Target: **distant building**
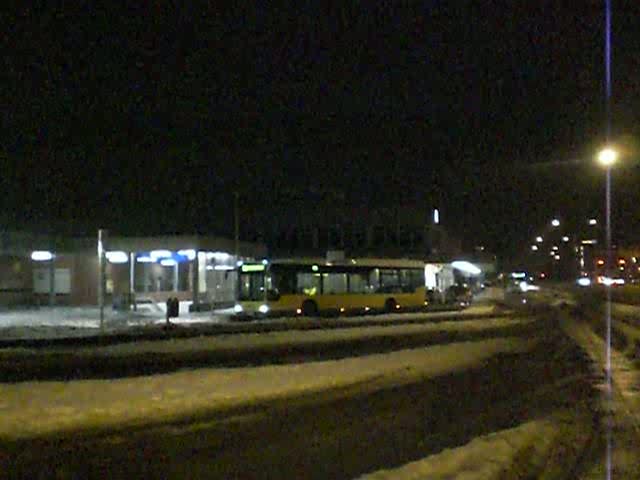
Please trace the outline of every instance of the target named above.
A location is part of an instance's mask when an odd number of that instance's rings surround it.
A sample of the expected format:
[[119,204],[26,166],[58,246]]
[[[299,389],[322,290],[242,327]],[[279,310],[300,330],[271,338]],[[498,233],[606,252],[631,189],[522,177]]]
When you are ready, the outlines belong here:
[[[140,301],[164,302],[168,297],[176,297],[180,300],[192,300],[195,305],[202,307],[232,302],[235,294],[235,246],[233,240],[211,236],[181,236],[131,237],[107,237],[105,242],[106,258],[106,302],[115,302],[133,295]],[[97,303],[99,277],[96,239],[56,237],[5,231],[0,236],[0,305],[39,304],[89,305]],[[266,247],[260,243],[239,242],[239,259],[264,258],[267,253]]]
[[351,207],[340,205],[325,208],[321,205],[315,210],[297,210],[294,206],[280,210],[276,216],[262,217],[257,214],[244,219],[244,236],[265,242],[271,256],[323,256],[327,250],[342,250],[349,257],[379,257],[433,259],[445,259],[452,258],[461,253],[461,242],[451,236],[445,226],[447,222],[440,218],[434,223],[433,209],[410,205],[374,209]]

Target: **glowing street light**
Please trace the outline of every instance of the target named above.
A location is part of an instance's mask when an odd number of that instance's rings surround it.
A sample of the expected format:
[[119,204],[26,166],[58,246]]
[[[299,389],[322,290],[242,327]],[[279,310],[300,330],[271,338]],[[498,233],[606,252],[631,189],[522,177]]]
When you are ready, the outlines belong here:
[[568,236],[563,236],[562,239],[562,241],[566,243],[566,242],[570,242],[568,241],[570,240]]
[[556,227],[560,226],[560,221],[556,218],[555,218],[551,221],[551,225],[554,227]]
[[593,218],[589,219],[589,225],[593,226],[596,225],[597,225],[597,219]]
[[531,246],[531,250],[534,251],[538,251],[538,246],[534,244],[534,245]]
[[618,155],[617,151],[612,148],[608,147],[601,150],[598,154],[597,159],[600,164],[606,167],[610,167],[617,161]]
[[543,242],[543,238],[541,236],[537,236],[535,240],[537,241],[535,242],[541,243]]

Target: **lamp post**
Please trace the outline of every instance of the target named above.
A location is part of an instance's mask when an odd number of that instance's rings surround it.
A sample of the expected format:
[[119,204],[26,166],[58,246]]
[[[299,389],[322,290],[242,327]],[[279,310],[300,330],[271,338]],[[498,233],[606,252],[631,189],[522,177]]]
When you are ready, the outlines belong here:
[[[611,265],[612,256],[611,247],[611,169],[617,160],[618,154],[616,150],[610,147],[605,147],[597,155],[598,162],[606,169],[605,190],[605,237],[606,253],[605,276],[610,279],[612,270]],[[607,289],[606,319],[607,323],[606,328],[606,339],[607,343],[606,350],[606,361],[607,381],[609,388],[611,385],[611,321],[611,289],[610,285]]]

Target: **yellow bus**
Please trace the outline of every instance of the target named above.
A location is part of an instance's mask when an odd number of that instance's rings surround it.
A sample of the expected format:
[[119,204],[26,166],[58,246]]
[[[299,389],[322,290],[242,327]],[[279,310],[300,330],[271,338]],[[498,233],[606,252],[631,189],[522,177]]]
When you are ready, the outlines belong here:
[[239,316],[269,316],[292,315],[315,316],[329,314],[362,314],[378,312],[395,312],[421,309],[426,305],[425,262],[402,259],[349,259],[338,262],[310,258],[306,259],[287,259],[241,264],[238,269],[238,293],[234,311]]

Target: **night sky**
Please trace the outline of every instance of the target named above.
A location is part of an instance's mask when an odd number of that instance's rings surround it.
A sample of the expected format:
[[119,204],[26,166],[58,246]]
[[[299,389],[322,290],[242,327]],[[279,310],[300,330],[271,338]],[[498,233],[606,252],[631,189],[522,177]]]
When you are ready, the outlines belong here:
[[[376,207],[399,203],[441,208],[443,223],[454,232],[501,253],[511,253],[555,214],[567,219],[600,215],[603,191],[602,174],[590,161],[594,150],[604,142],[604,2],[540,2],[361,2],[295,2],[292,7],[268,10],[243,1],[232,8],[186,2],[159,2],[126,8],[68,7],[63,10],[27,8],[2,16],[2,116],[0,221],[10,227],[84,234],[101,225],[121,234],[188,233],[233,234],[232,191],[239,191],[243,210],[266,210],[276,215],[293,202],[311,210],[326,199],[338,198],[350,205]],[[614,175],[616,235],[628,242],[640,242],[638,171],[634,146],[640,131],[640,8],[635,1],[613,2],[613,136],[627,146],[626,165]]]

